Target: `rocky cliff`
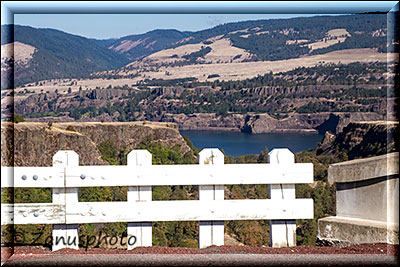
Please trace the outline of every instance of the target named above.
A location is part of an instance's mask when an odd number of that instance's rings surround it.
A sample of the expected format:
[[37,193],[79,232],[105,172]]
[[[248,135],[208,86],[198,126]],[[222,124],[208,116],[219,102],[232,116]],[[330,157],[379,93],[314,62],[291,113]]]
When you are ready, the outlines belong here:
[[229,131],[235,131],[239,132],[243,128],[245,120],[245,115],[239,114],[232,114],[225,116],[219,116],[214,113],[206,113],[182,114],[172,114],[166,113],[161,119],[162,121],[167,122],[172,122],[178,124],[180,130],[206,130]]
[[366,121],[375,121],[384,120],[385,116],[377,113],[371,112],[348,113],[340,112],[333,113],[329,112],[319,112],[321,113],[299,114],[292,114],[283,119],[276,119],[266,114],[251,114],[247,115],[239,114],[229,114],[225,116],[221,116],[214,113],[209,114],[205,113],[196,113],[187,115],[183,114],[166,114],[160,119],[165,122],[173,122],[179,125],[180,130],[207,130],[230,131],[241,131],[255,134],[260,133],[298,132],[309,133],[323,133],[327,131],[334,133],[338,133],[351,122]]
[[329,114],[323,113],[317,113],[315,114],[295,114],[283,119],[276,119],[272,117],[267,114],[263,114],[251,115],[246,117],[244,125],[242,131],[250,133],[289,132],[295,132],[316,133],[318,132],[315,128],[320,125],[329,118]]
[[179,144],[183,153],[191,150],[177,130],[177,125],[170,123],[140,122],[113,123],[88,122],[53,123],[50,127],[48,123],[40,123],[27,122],[18,124],[10,123],[2,123],[1,128],[1,156],[2,166],[11,166],[14,158],[15,166],[52,166],[52,156],[59,150],[73,150],[78,153],[80,164],[87,165],[107,165],[108,163],[102,159],[98,146],[101,142],[111,140],[118,149],[122,149],[129,151],[133,149],[142,141],[159,142],[166,146],[172,146]]
[[363,121],[365,122],[350,123],[339,133],[336,136],[329,132],[326,132],[323,140],[317,147],[317,155],[333,155],[341,157],[345,160],[349,159],[350,160],[356,158],[362,158],[389,153],[395,151],[395,140],[399,133],[398,122],[374,121]]
[[385,119],[384,115],[371,112],[343,113],[335,112],[336,113],[322,112],[321,113],[297,114],[290,115],[286,118],[280,120],[273,118],[266,114],[251,115],[247,117],[242,130],[246,132],[253,133],[284,132],[296,132],[325,133],[326,131],[330,131],[334,133],[340,133],[349,123],[363,121],[377,121]]

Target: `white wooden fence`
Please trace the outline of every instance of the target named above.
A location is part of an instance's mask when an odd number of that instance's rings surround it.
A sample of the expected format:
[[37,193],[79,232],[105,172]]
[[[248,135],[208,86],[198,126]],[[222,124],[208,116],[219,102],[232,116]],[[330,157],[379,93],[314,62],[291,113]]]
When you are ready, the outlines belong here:
[[[274,149],[269,154],[269,164],[234,164],[224,165],[224,154],[217,149],[203,149],[199,155],[199,165],[152,165],[152,155],[146,150],[133,150],[128,154],[127,165],[121,166],[79,166],[79,156],[73,151],[59,151],[53,157],[53,167],[2,167],[2,187],[41,187],[52,188],[52,203],[18,204],[2,204],[1,224],[53,224],[53,241],[62,238],[78,239],[78,224],[91,223],[128,222],[127,236],[135,236],[137,241],[134,245],[128,245],[128,249],[140,246],[152,246],[152,221],[199,221],[199,247],[203,248],[212,245],[224,245],[224,220],[270,220],[270,241],[272,247],[295,246],[296,223],[295,219],[313,219],[313,199],[295,199],[295,183],[313,183],[313,165],[309,163],[294,163],[294,155],[287,149]],[[99,186],[128,186],[127,202],[78,202],[78,187],[97,187]],[[152,201],[152,187],[161,185],[199,185],[199,200]],[[269,184],[269,199],[224,200],[224,184]],[[70,245],[61,243],[53,244],[53,250],[68,247],[78,249],[78,243]]]

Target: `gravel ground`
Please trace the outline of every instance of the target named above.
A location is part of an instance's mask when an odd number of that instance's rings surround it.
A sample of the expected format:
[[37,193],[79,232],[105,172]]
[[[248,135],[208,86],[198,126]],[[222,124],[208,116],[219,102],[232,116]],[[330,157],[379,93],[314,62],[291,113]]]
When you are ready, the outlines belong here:
[[160,254],[122,254],[118,255],[110,254],[102,254],[98,255],[92,254],[83,254],[71,256],[58,254],[48,258],[43,258],[19,260],[10,260],[4,264],[5,267],[14,266],[105,266],[208,266],[326,266],[380,266],[397,266],[397,256],[373,254],[280,254],[185,254],[166,255]]
[[102,254],[190,254],[306,254],[362,254],[387,255],[398,256],[398,245],[393,245],[382,243],[375,243],[373,244],[364,244],[352,245],[345,247],[300,246],[286,248],[257,247],[239,246],[211,246],[204,249],[173,247],[162,247],[158,246],[146,247],[139,247],[132,250],[118,249],[88,248],[90,249],[80,248],[79,250],[69,249],[64,249],[53,252],[48,248],[36,246],[20,246],[12,248],[6,247],[1,247],[2,262],[5,261],[12,255],[12,260],[19,260],[44,257],[48,258],[53,255]]

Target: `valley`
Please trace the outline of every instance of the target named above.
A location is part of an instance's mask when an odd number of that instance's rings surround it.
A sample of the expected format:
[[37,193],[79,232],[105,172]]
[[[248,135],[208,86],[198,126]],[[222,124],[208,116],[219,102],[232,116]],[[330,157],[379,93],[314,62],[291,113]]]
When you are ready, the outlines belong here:
[[195,79],[148,80],[130,85],[99,87],[93,89],[83,86],[76,80],[64,80],[65,87],[43,84],[37,87],[29,86],[15,90],[14,97],[7,91],[3,93],[2,110],[12,110],[21,115],[28,121],[44,122],[49,121],[147,121],[172,122],[178,124],[181,130],[198,130],[239,131],[251,133],[300,132],[311,133],[323,133],[328,130],[334,133],[338,132],[350,122],[382,120],[394,120],[395,110],[388,110],[388,106],[393,106],[394,100],[393,88],[387,87],[387,82],[393,80],[394,76],[387,72],[386,63],[373,63],[327,64],[309,68],[303,67],[286,72],[268,73],[254,78],[235,81],[222,81],[218,80],[202,82]]
[[[2,53],[2,76],[14,70],[14,78],[2,79],[1,104],[3,120],[13,120],[13,113],[21,116],[27,121],[37,122],[60,121],[148,121],[177,123],[181,130],[198,130],[237,131],[253,133],[300,132],[311,133],[338,132],[349,123],[365,120],[393,120],[396,110],[387,110],[395,103],[394,92],[395,68],[398,56],[394,41],[387,43],[386,17],[379,15],[353,15],[250,21],[231,23],[195,32],[183,32],[176,30],[155,30],[143,34],[126,36],[118,39],[102,40],[89,39],[50,29],[39,29],[15,25],[14,30],[14,42],[6,36],[1,49],[6,52],[14,48],[17,54],[15,58],[9,53]],[[335,123],[331,123],[333,117],[338,118]]]

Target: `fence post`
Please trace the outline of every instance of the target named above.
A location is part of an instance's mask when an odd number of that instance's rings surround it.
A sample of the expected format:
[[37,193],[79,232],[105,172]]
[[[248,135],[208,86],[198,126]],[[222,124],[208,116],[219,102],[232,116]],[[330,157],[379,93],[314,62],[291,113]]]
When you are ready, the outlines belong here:
[[[199,221],[199,248],[204,248],[213,245],[219,246],[224,245],[224,221]],[[200,185],[199,188],[199,200],[224,200],[224,185]],[[209,164],[216,165],[220,165],[224,164],[224,154],[218,149],[214,149],[208,148],[202,150],[199,154],[199,164],[202,165]]]
[[[152,246],[152,222],[129,222],[127,232],[128,238],[127,242],[128,246],[128,251],[136,247],[145,246]],[[127,201],[129,202],[148,201],[152,201],[152,186],[128,186]],[[148,166],[152,165],[152,157],[151,153],[146,150],[132,150],[127,156],[127,166]],[[136,242],[131,246],[129,240],[130,235],[136,237]]]
[[[296,245],[296,220],[270,220],[270,246],[275,247],[290,247]],[[287,168],[295,163],[294,155],[289,149],[286,148],[282,149],[273,149],[268,155],[268,159],[269,163],[274,165],[278,165],[282,168]],[[295,199],[295,184],[270,184],[269,187],[269,199]]]
[[[79,243],[79,239],[78,234],[79,224],[63,224],[61,225],[53,225],[53,239],[52,250],[55,251],[64,248],[69,248],[78,249]],[[70,204],[76,203],[79,201],[78,188],[52,188],[52,202],[55,204],[61,204],[65,205],[67,211],[67,205]],[[79,156],[76,152],[68,150],[61,150],[56,153],[53,157],[53,166],[56,167],[65,167],[63,168],[79,166]],[[64,172],[64,179],[66,179],[65,174],[65,169]]]

